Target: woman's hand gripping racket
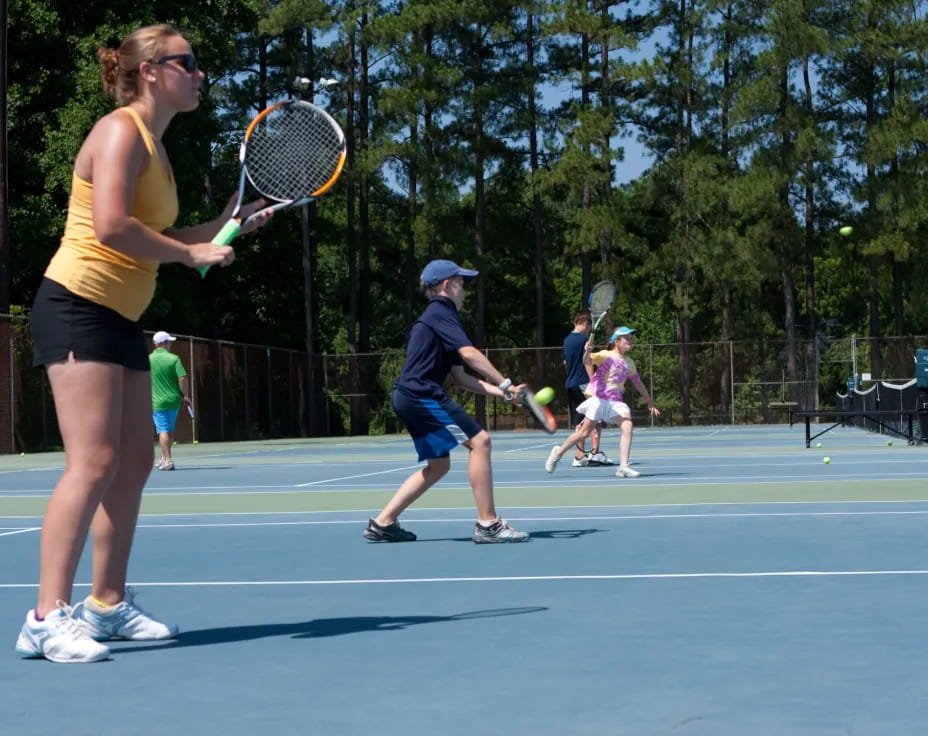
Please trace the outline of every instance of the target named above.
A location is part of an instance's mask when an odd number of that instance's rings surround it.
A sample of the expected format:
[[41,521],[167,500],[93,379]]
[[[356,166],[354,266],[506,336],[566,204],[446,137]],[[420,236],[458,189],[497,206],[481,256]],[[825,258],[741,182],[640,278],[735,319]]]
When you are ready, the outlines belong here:
[[538,423],[547,433],[552,434],[556,432],[557,428],[557,423],[552,413],[548,407],[539,403],[535,397],[534,393],[526,386],[515,387],[515,391],[506,391],[504,395],[507,401],[519,403],[533,416]]
[[589,299],[589,308],[594,321],[590,335],[591,339],[597,328],[605,315],[609,310],[614,302],[617,294],[616,284],[608,279],[597,283],[590,292]]
[[[305,204],[329,190],[341,174],[346,160],[346,142],[344,134],[337,122],[325,111],[307,102],[293,100],[278,103],[265,109],[250,122],[240,149],[240,173],[237,197],[230,218],[211,241],[214,245],[227,245],[249,224],[275,211]],[[275,202],[242,219],[242,205],[247,183],[264,198]],[[204,277],[208,267],[198,269]]]

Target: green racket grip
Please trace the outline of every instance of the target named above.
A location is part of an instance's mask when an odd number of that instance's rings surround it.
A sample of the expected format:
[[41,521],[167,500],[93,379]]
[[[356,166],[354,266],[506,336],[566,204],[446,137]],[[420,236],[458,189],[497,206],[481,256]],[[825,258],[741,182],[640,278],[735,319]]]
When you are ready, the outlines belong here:
[[[227,245],[240,233],[241,225],[237,219],[230,219],[225,224],[210,242],[215,245]],[[203,278],[205,276],[210,267],[201,267],[197,269]]]

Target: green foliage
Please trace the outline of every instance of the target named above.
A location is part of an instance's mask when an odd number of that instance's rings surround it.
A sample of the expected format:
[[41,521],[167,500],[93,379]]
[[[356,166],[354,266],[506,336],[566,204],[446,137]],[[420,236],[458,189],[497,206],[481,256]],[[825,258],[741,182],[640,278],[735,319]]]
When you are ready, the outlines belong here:
[[[9,30],[9,215],[13,303],[28,305],[62,231],[75,154],[95,121],[112,107],[100,92],[95,52],[142,23],[164,20],[184,29],[207,72],[207,93],[198,111],[176,117],[165,138],[179,183],[182,225],[216,218],[235,185],[237,148],[249,117],[270,101],[310,93],[293,88],[295,77],[337,77],[340,85],[315,98],[344,124],[351,140],[350,164],[336,188],[318,201],[307,242],[299,211],[279,214],[261,233],[236,242],[237,262],[204,279],[177,265],[162,267],[156,297],[142,321],[145,327],[303,349],[311,319],[318,352],[398,350],[423,300],[416,290],[418,273],[429,258],[444,256],[480,267],[483,291],[468,298],[464,322],[491,347],[526,346],[539,336],[556,345],[593,281],[612,277],[621,291],[608,323],[638,326],[642,344],[667,344],[681,339],[783,340],[773,360],[803,371],[800,342],[855,333],[928,332],[928,297],[915,278],[928,264],[922,245],[928,232],[925,14],[905,1],[652,1],[631,10],[624,3],[415,0],[364,3],[315,0],[222,0],[76,4],[62,0],[11,0]],[[662,403],[680,414],[724,414],[724,360],[711,352],[666,350],[647,358]],[[653,156],[654,166],[632,183],[618,186],[625,148],[632,138]],[[765,366],[731,400],[744,406],[763,399]],[[371,405],[371,431],[392,431],[389,406]],[[358,424],[357,408],[336,398],[333,414],[350,429]],[[373,379],[382,393],[398,358],[392,352]],[[852,242],[833,234],[845,222],[856,227]],[[303,289],[307,277],[315,290],[309,314]],[[528,142],[533,133],[538,141],[536,171]]]

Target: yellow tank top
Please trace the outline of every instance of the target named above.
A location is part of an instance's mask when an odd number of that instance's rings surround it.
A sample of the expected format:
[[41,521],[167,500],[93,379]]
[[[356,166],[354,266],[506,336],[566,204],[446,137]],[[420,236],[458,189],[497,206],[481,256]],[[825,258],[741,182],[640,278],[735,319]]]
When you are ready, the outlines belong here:
[[[132,321],[137,321],[153,298],[158,268],[158,261],[135,258],[99,242],[94,231],[92,212],[93,184],[79,177],[75,172],[72,178],[72,186],[65,229],[61,242],[45,273],[46,277],[62,285],[74,294],[111,309]],[[178,214],[176,184],[170,170],[166,170],[159,157],[152,135],[134,108],[122,107],[136,123],[150,156],[149,161],[136,182],[130,214],[155,231],[162,232],[172,226]]]

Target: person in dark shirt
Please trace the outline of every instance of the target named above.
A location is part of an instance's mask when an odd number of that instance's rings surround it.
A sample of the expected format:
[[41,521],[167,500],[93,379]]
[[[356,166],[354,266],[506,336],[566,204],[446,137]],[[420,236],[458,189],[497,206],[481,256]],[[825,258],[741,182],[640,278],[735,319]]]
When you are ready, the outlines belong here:
[[[568,401],[568,416],[572,428],[576,429],[585,417],[577,411],[577,407],[587,399],[584,389],[592,377],[592,370],[584,360],[585,353],[591,349],[592,316],[587,310],[575,314],[573,331],[563,341],[563,358],[566,371],[565,387]],[[592,447],[590,452],[585,451],[584,439],[577,443],[573,463],[574,467],[596,466],[609,464],[607,457],[600,450],[600,432],[598,426],[594,426],[592,434]]]
[[[420,459],[427,465],[409,476],[381,512],[369,522],[362,536],[371,541],[399,542],[414,541],[417,535],[400,527],[398,519],[401,513],[450,470],[450,450],[461,444],[469,449],[468,474],[478,513],[472,541],[479,544],[528,541],[530,534],[514,529],[496,513],[493,492],[490,435],[446,394],[443,385],[449,373],[457,384],[475,393],[499,397],[515,403],[522,386],[513,386],[471,342],[464,330],[458,314],[465,298],[465,285],[479,273],[465,269],[448,260],[434,260],[424,268],[419,283],[429,300],[427,307],[413,326],[407,340],[405,361],[400,375],[393,385],[392,402],[394,409],[412,437]],[[466,366],[488,380],[481,380],[467,373]]]

